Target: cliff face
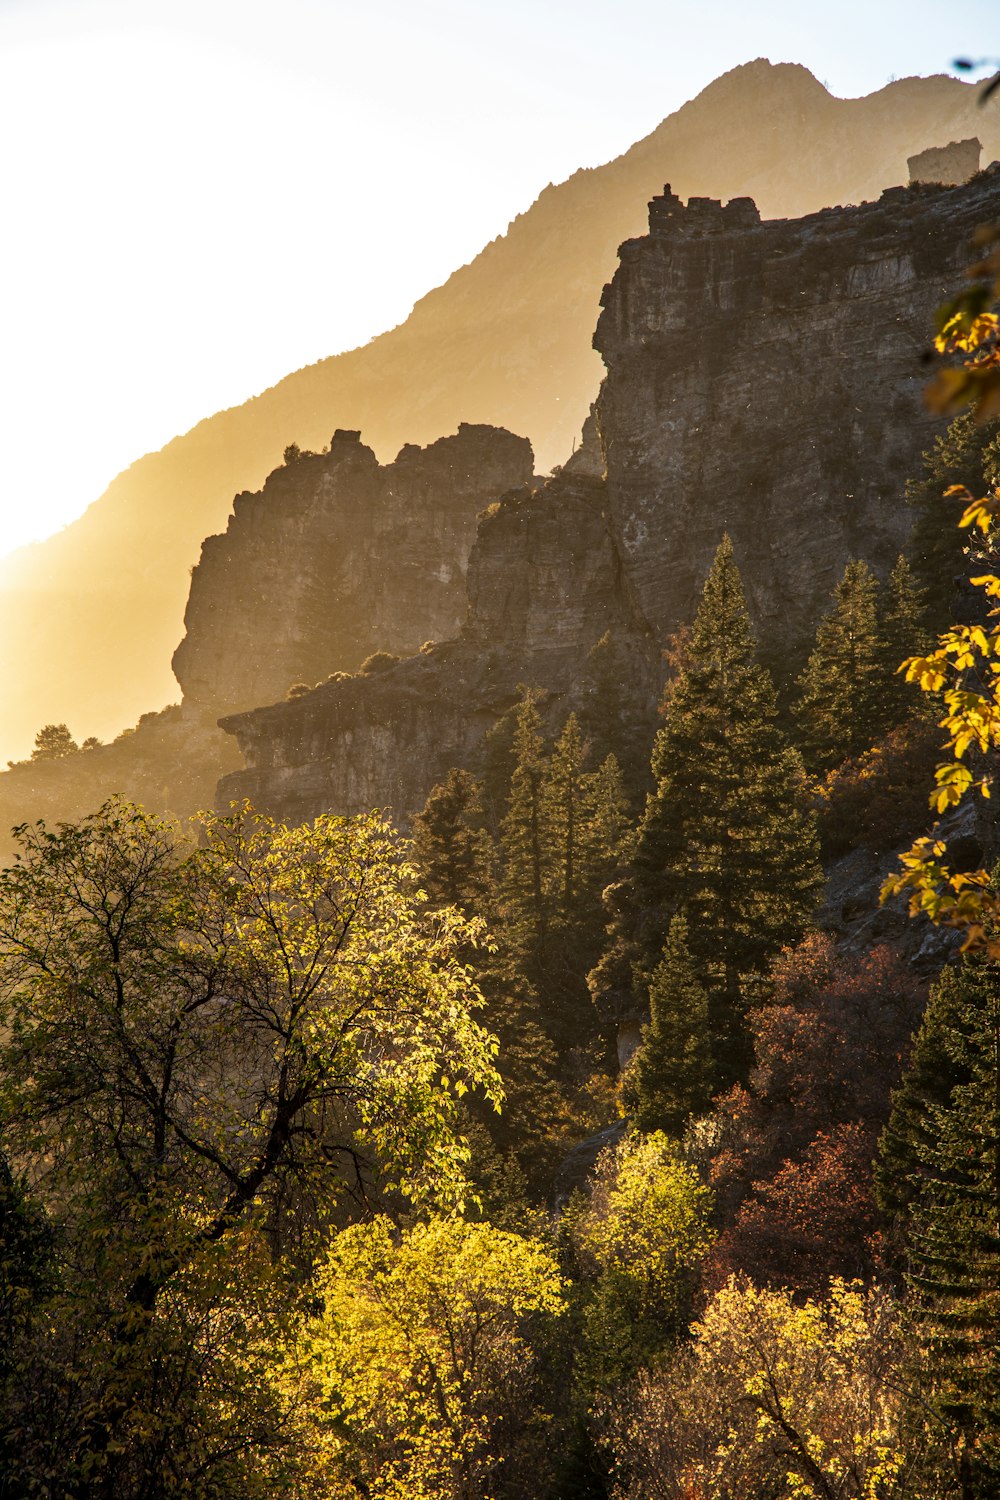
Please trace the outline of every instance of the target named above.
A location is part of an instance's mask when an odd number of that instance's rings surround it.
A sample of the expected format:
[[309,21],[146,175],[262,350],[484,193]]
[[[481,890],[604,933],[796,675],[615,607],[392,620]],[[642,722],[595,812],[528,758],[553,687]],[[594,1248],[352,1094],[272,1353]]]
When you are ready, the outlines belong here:
[[381,459],[390,458],[404,441],[430,442],[463,421],[496,423],[530,436],[543,472],[564,458],[602,375],[591,341],[600,289],[614,269],[617,245],[644,230],[644,202],[669,178],[681,194],[753,195],[764,216],[805,214],[830,204],[874,198],[886,184],[906,182],[908,155],[978,133],[987,162],[1000,154],[1000,111],[978,109],[976,88],[944,77],[902,80],[864,99],[835,99],[804,68],[758,60],[720,78],[624,155],[548,189],[469,265],[419,302],[405,323],[362,347],[301,370],[242,406],[209,418],[159,452],[140,459],[75,523],[45,543],[22,550],[0,564],[0,632],[6,651],[1,756],[27,754],[35,731],[47,721],[68,721],[77,735],[109,736],[177,695],[168,660],[181,634],[189,572],[205,536],[224,528],[235,492],[258,489],[290,441],[319,448],[335,426],[361,429]]
[[[657,666],[651,638],[628,604],[606,520],[604,482],[581,466],[538,489],[525,487],[506,496],[484,514],[469,565],[470,614],[458,639],[434,645],[384,671],[328,682],[303,697],[222,719],[222,727],[236,736],[249,768],[222,779],[216,797],[220,806],[247,796],[259,807],[294,822],[327,810],[351,813],[387,806],[403,821],[422,806],[428,791],[454,765],[476,765],[487,731],[518,699],[522,682],[542,688],[551,714],[567,702],[582,708],[590,685],[586,670],[588,654],[606,632],[615,640],[625,676],[635,684],[653,684]],[[653,703],[648,690],[636,711],[651,720]]]
[[962,188],[919,186],[889,190],[875,203],[821,212],[796,221],[760,222],[750,199],[720,204],[694,198],[686,207],[668,191],[650,203],[650,234],[622,245],[619,269],[604,294],[595,340],[608,369],[598,408],[606,446],[610,523],[623,566],[644,617],[661,636],[690,613],[722,531],[731,532],[760,636],[788,647],[803,641],[849,557],[864,557],[884,576],[907,540],[912,516],[902,502],[905,479],[916,475],[935,427],[920,398],[935,309],[958,285],[974,226],[994,219],[1000,206],[1000,167]]
[[1000,216],[1000,167],[958,188],[917,187],[890,191],[874,204],[819,213],[801,220],[761,223],[752,202],[682,204],[668,193],[650,203],[650,235],[624,244],[595,337],[609,370],[583,446],[557,479],[527,496],[508,496],[481,524],[469,569],[469,612],[460,638],[379,677],[329,685],[300,700],[227,719],[249,766],[220,783],[221,800],[244,795],[285,817],[387,804],[405,818],[451,764],[474,764],[485,731],[526,681],[548,690],[552,712],[587,705],[589,652],[607,630],[619,655],[621,685],[637,716],[648,713],[657,688],[657,655],[666,632],[691,614],[718,539],[729,529],[764,645],[786,652],[815,623],[848,556],[863,556],[884,574],[910,530],[903,481],[917,472],[933,428],[920,398],[934,307],[960,283],[971,229]]
[[454,636],[465,614],[465,575],[479,509],[532,476],[533,460],[529,441],[499,429],[461,424],[458,433],[422,449],[407,444],[394,463],[382,467],[357,432],[337,431],[327,453],[300,457],[270,475],[261,493],[237,496],[226,533],[208,538],[193,576],[185,621],[186,633],[172,660],[187,702],[226,711],[269,702],[300,680],[311,685],[336,670],[353,670],[376,649],[407,655],[427,640]]

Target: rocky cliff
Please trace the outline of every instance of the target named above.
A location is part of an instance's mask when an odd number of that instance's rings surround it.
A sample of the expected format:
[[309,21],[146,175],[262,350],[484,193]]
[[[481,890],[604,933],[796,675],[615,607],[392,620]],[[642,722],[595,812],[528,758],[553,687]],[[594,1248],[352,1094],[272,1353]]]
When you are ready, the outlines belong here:
[[600,288],[613,271],[617,244],[644,231],[644,202],[669,178],[681,194],[753,195],[764,216],[805,214],[831,204],[873,198],[887,185],[906,181],[908,155],[978,133],[987,162],[1000,154],[1000,111],[977,109],[975,88],[946,77],[902,80],[864,99],[835,99],[804,68],[760,60],[721,77],[620,158],[550,188],[471,264],[419,302],[407,322],[361,348],[303,369],[241,407],[216,415],[123,473],[79,521],[43,544],[22,550],[0,564],[0,631],[6,652],[0,757],[27,754],[35,731],[46,721],[67,721],[78,736],[109,736],[177,695],[168,660],[181,634],[190,568],[206,535],[224,529],[234,493],[259,488],[289,442],[320,448],[335,426],[361,430],[381,460],[390,459],[405,441],[427,444],[463,421],[499,424],[530,436],[542,471],[564,459],[601,376],[600,361],[590,346]]
[[656,692],[658,647],[671,627],[689,616],[721,532],[729,529],[763,641],[786,656],[814,624],[847,557],[863,556],[884,574],[903,545],[910,524],[902,492],[934,430],[920,397],[933,308],[959,284],[972,228],[1000,217],[999,166],[956,189],[923,185],[888,191],[875,204],[762,223],[753,202],[681,201],[668,190],[649,204],[649,235],[623,244],[619,269],[605,293],[596,339],[608,370],[587,440],[563,473],[541,489],[504,499],[481,524],[469,569],[469,611],[460,638],[379,677],[331,684],[299,700],[227,719],[249,766],[220,783],[221,800],[244,795],[286,817],[388,804],[402,818],[415,809],[447,765],[474,764],[484,734],[524,681],[547,690],[552,711],[587,702],[589,654],[607,630],[612,633],[635,710],[646,711]]
[[335,671],[353,670],[375,650],[408,655],[428,640],[455,636],[465,614],[467,562],[481,508],[532,477],[533,458],[529,441],[494,428],[461,424],[457,433],[425,448],[405,445],[394,463],[382,467],[356,431],[338,431],[324,454],[298,454],[270,476],[261,492],[237,495],[226,533],[208,538],[192,578],[183,639],[172,660],[186,703],[213,707],[217,713],[257,705],[282,696],[293,683],[313,683]]

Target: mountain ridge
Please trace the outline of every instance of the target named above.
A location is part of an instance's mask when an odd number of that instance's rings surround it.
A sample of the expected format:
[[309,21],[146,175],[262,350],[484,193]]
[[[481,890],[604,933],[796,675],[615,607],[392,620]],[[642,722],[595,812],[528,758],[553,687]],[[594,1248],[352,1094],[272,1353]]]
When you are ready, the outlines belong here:
[[259,487],[290,441],[310,448],[325,443],[336,426],[357,428],[383,462],[407,442],[424,444],[454,431],[460,421],[501,425],[532,439],[543,470],[566,458],[600,380],[601,362],[590,346],[601,285],[613,272],[618,244],[643,230],[646,201],[668,176],[681,195],[754,196],[765,217],[793,217],[839,201],[858,201],[905,177],[907,153],[979,130],[987,159],[1000,154],[1000,125],[976,108],[976,89],[948,77],[902,80],[860,100],[836,100],[803,66],[755,61],[728,72],[610,163],[582,169],[544,192],[472,261],[416,302],[407,320],[357,348],[305,366],[238,406],[217,413],[130,466],[71,526],[0,561],[0,623],[7,645],[5,754],[24,754],[41,722],[66,720],[77,734],[107,735],[177,695],[168,661],[181,636],[188,575],[206,535],[224,528],[235,492]]

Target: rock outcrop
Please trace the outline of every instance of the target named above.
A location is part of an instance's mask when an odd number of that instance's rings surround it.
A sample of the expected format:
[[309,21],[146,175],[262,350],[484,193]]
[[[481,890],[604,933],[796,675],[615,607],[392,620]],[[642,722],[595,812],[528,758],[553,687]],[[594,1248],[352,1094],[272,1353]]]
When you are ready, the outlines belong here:
[[607,456],[608,509],[616,547],[640,611],[660,636],[689,616],[722,531],[731,533],[758,631],[764,641],[793,650],[806,639],[849,557],[863,557],[884,576],[907,541],[911,519],[902,494],[936,428],[921,398],[935,309],[959,285],[974,228],[1000,212],[1000,166],[964,188],[916,187],[890,189],[875,203],[827,210],[798,220],[759,222],[752,202],[692,199],[686,206],[668,190],[650,204],[650,233],[621,246],[619,271],[604,292],[595,341],[608,369],[598,408]]
[[394,463],[382,467],[356,431],[338,431],[324,454],[292,454],[287,464],[270,475],[261,493],[237,495],[226,533],[208,538],[193,574],[183,639],[172,661],[187,702],[226,712],[272,701],[300,682],[311,686],[334,671],[353,671],[375,650],[408,655],[429,640],[455,636],[465,614],[467,564],[480,510],[505,492],[529,482],[534,468],[530,442],[499,429],[461,424],[457,434],[423,448],[405,445]]
[[461,635],[453,641],[438,643],[382,671],[333,680],[296,699],[222,719],[222,728],[235,735],[249,767],[220,781],[216,799],[222,807],[248,796],[258,807],[295,822],[328,809],[351,814],[377,806],[390,808],[402,823],[421,807],[431,786],[456,765],[476,765],[488,730],[519,699],[521,683],[541,688],[550,718],[569,705],[583,709],[594,684],[586,669],[593,648],[607,634],[621,677],[630,684],[636,714],[652,723],[658,657],[651,636],[630,606],[607,523],[604,484],[581,464],[537,489],[527,486],[506,496],[484,514],[469,565],[469,614]]
[[929,148],[908,158],[909,183],[931,183],[954,185],[965,183],[980,170],[982,149],[982,144],[977,136],[959,141],[952,141],[948,145]]
[[552,712],[587,702],[589,655],[608,631],[621,661],[621,686],[639,715],[656,697],[658,648],[672,627],[692,614],[704,574],[723,531],[730,531],[763,643],[786,659],[815,623],[848,556],[862,556],[884,575],[905,541],[911,520],[902,493],[935,429],[920,397],[933,310],[960,282],[971,229],[1000,216],[1000,166],[960,188],[916,187],[890,190],[877,203],[762,224],[752,203],[681,202],[668,191],[650,204],[650,234],[622,245],[620,267],[605,293],[596,339],[608,372],[582,449],[545,488],[504,499],[481,524],[469,571],[469,613],[459,638],[377,677],[330,684],[300,699],[227,719],[249,766],[220,783],[220,800],[243,795],[287,818],[383,804],[405,819],[450,764],[473,764],[486,731],[525,681],[547,690]]
[[757,60],[722,76],[618,159],[552,186],[473,261],[420,301],[404,324],[360,348],[314,364],[240,406],[217,414],[124,472],[78,521],[43,544],[23,549],[0,564],[0,630],[5,658],[1,757],[28,754],[35,731],[47,721],[68,721],[82,735],[109,736],[177,695],[168,660],[181,635],[190,567],[206,535],[224,528],[235,492],[258,489],[292,440],[307,448],[325,445],[334,426],[360,429],[382,461],[391,458],[405,440],[427,444],[463,421],[496,423],[531,437],[542,472],[563,459],[600,382],[600,362],[590,346],[600,288],[614,270],[616,246],[644,229],[644,203],[668,177],[681,194],[752,195],[765,216],[806,214],[827,204],[861,201],[906,178],[906,158],[924,148],[980,134],[987,162],[1000,154],[1000,111],[977,108],[978,88],[946,77],[901,80],[863,99],[836,99],[803,67]]

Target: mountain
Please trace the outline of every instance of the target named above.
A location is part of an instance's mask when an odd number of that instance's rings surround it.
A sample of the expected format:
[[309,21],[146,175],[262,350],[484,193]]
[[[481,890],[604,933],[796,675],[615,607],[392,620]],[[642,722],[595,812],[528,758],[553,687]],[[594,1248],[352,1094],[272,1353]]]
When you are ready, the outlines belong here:
[[[221,719],[247,763],[220,781],[219,805],[247,797],[260,809],[289,822],[386,806],[405,822],[453,765],[488,772],[491,727],[519,701],[523,683],[541,692],[540,709],[554,731],[571,709],[620,751],[607,728],[645,727],[649,746],[662,679],[662,651],[672,632],[691,617],[722,534],[729,533],[760,643],[787,684],[803,661],[817,623],[849,558],[864,558],[884,580],[908,540],[913,518],[904,490],[943,424],[924,405],[925,352],[936,308],[962,285],[967,245],[976,227],[1000,219],[999,162],[960,187],[925,184],[887,189],[875,203],[823,211],[795,220],[761,222],[751,199],[682,201],[668,189],[649,203],[649,233],[622,244],[617,272],[605,290],[595,336],[607,373],[584,442],[560,472],[540,486],[508,494],[482,514],[468,566],[468,610],[459,635],[372,674],[339,675],[298,696]],[[221,618],[229,606],[220,592],[214,611]]]
[[799,216],[830,205],[876,198],[883,187],[905,181],[907,155],[978,133],[987,162],[1000,153],[1000,114],[977,109],[975,88],[944,77],[902,80],[864,99],[837,100],[802,66],[755,61],[724,75],[617,160],[548,189],[471,263],[417,303],[406,322],[361,348],[304,368],[240,407],[217,414],[124,472],[78,521],[45,542],[22,549],[0,563],[0,626],[6,658],[2,755],[24,755],[42,722],[66,721],[77,736],[106,736],[178,695],[169,660],[181,636],[189,574],[205,535],[224,529],[234,493],[258,488],[290,442],[322,449],[336,427],[358,429],[383,462],[407,442],[425,444],[468,422],[499,425],[530,438],[543,470],[566,458],[600,380],[601,362],[590,346],[601,288],[614,271],[618,243],[644,231],[647,200],[669,180],[680,195],[753,196],[764,218]]

